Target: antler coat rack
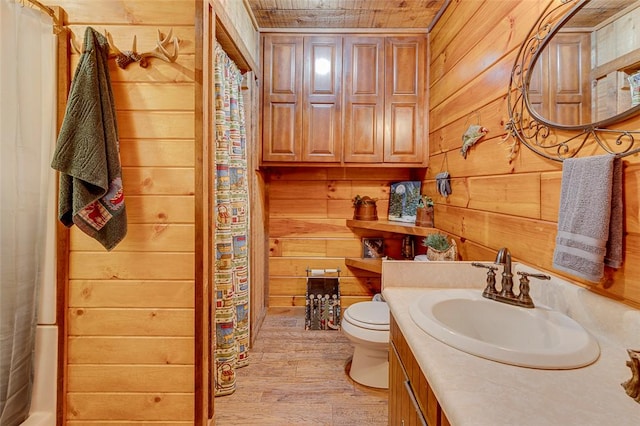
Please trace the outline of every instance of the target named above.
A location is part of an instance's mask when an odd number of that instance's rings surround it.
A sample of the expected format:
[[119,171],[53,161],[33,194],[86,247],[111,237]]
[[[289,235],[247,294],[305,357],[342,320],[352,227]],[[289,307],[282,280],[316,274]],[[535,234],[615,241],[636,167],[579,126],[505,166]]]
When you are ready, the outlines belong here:
[[[148,67],[150,58],[156,58],[171,63],[177,60],[179,53],[179,39],[176,37],[172,37],[172,28],[163,39],[162,33],[158,30],[156,46],[153,50],[146,52],[137,52],[137,38],[134,34],[131,50],[123,51],[116,47],[113,42],[111,34],[105,30],[105,35],[109,43],[110,49],[109,58],[115,58],[118,66],[122,69],[126,69],[128,65],[137,61],[142,68]],[[71,43],[72,47],[78,53],[82,53],[82,48],[77,44],[72,32]],[[168,44],[173,44],[173,52],[169,52],[167,49]]]

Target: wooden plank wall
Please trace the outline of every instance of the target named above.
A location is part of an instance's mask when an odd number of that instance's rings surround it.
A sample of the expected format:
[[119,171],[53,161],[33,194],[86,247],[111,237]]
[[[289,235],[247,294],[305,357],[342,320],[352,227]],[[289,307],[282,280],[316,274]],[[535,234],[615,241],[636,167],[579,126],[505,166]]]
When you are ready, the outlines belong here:
[[[506,98],[511,70],[519,47],[529,30],[548,2],[507,0],[501,1],[452,2],[431,32],[430,85],[430,167],[424,187],[435,199],[435,226],[457,236],[462,257],[466,260],[493,260],[497,249],[506,245],[518,260],[552,272],[552,259],[556,233],[561,173],[561,164],[541,158],[523,146],[516,159],[510,162],[507,157],[508,146],[502,140],[508,115]],[[638,155],[625,158],[625,193],[626,233],[624,266],[618,271],[608,270],[603,283],[592,285],[573,279],[577,285],[589,286],[593,290],[635,306],[640,306],[640,226],[638,218],[638,177],[640,169]],[[461,137],[468,125],[477,121],[489,129],[488,135],[470,150],[466,160],[460,155]],[[436,174],[443,169],[445,164],[452,177],[453,194],[447,199],[436,196],[434,180]],[[631,129],[640,129],[640,119],[627,122]]]
[[[166,0],[113,1],[109,0],[55,0],[67,13],[69,25],[78,43],[82,43],[85,26],[90,25],[99,31],[108,30],[120,50],[129,50],[136,34],[138,51],[151,50],[155,45],[157,28],[166,33],[171,27],[180,41],[180,55],[175,65],[153,59],[146,70],[134,64],[122,71],[112,61],[110,68],[119,128],[124,186],[129,225],[127,238],[113,252],[108,252],[75,228],[71,230],[66,341],[68,345],[66,411],[65,420],[70,424],[103,424],[108,421],[124,425],[139,422],[161,421],[165,424],[192,425],[194,413],[194,60],[195,36],[194,32],[195,2]],[[72,71],[77,65],[79,54],[72,56]]]
[[247,79],[248,87],[243,92],[245,107],[247,142],[251,152],[248,159],[248,168],[251,177],[249,182],[250,200],[250,286],[250,337],[252,346],[266,314],[268,280],[268,263],[267,259],[268,241],[267,226],[268,220],[266,187],[264,174],[258,170],[259,160],[261,153],[260,139],[258,132],[259,124],[257,120],[260,116],[259,109],[259,99],[260,89],[254,73],[250,73]]
[[352,198],[356,195],[378,198],[377,207],[379,219],[387,219],[390,182],[413,179],[409,169],[371,168],[331,168],[297,167],[292,168],[272,168],[267,171],[269,224],[269,281],[268,298],[269,306],[304,306],[306,294],[306,268],[317,269],[341,268],[341,306],[345,308],[358,301],[370,300],[373,294],[380,292],[380,278],[377,274],[354,268],[345,267],[344,257],[362,257],[361,237],[386,236],[387,250],[398,253],[400,244],[399,236],[355,232],[346,226],[346,220],[353,218]]

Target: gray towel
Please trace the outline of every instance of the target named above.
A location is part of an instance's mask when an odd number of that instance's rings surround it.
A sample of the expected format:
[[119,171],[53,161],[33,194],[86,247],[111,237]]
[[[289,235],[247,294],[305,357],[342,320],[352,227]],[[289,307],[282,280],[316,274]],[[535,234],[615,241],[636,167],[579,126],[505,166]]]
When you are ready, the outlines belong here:
[[611,199],[611,214],[609,230],[609,237],[607,243],[605,259],[604,261],[605,265],[616,269],[622,267],[623,251],[624,219],[623,186],[623,167],[621,158],[615,158],[613,162],[612,192]]
[[67,228],[75,224],[84,232],[98,241],[109,251],[125,237],[127,230],[127,222],[122,183],[115,108],[108,67],[109,46],[106,38],[88,26],[84,38],[84,50],[74,76],[63,122],[51,166],[60,172],[59,205],[59,219]]
[[[612,215],[612,196],[614,180],[614,155],[604,155],[584,158],[573,158],[564,160],[561,190],[557,237],[552,266],[557,269],[592,282],[599,282],[604,274],[604,264],[607,242],[611,239],[612,246],[619,248],[618,254],[621,262],[622,223],[610,226]],[[616,192],[622,197],[621,179],[615,179],[620,188]],[[618,232],[620,237],[610,238],[610,230]],[[618,208],[614,217],[622,211]]]

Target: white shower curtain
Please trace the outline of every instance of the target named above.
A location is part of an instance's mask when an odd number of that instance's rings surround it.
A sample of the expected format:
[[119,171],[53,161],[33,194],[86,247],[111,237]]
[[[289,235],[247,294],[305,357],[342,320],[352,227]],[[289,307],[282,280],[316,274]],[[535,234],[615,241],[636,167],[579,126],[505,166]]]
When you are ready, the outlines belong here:
[[50,164],[51,148],[55,139],[55,89],[56,85],[55,40],[52,30],[51,18],[37,10],[17,4],[12,0],[0,0],[0,136],[0,426],[19,425],[28,415],[31,395],[37,300],[37,289],[43,276],[44,254],[47,218],[47,203],[53,182]]

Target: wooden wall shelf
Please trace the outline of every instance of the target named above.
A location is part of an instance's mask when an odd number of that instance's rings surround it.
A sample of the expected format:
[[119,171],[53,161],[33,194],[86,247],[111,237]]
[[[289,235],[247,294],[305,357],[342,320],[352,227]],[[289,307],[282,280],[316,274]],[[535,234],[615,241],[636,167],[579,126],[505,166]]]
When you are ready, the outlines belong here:
[[437,228],[429,228],[416,226],[412,223],[407,223],[382,220],[373,221],[351,220],[347,220],[347,226],[351,228],[357,228],[402,234],[421,236],[425,236],[438,232]]
[[382,266],[382,258],[345,258],[345,265],[350,266],[360,269],[376,273],[381,274]]
[[[357,220],[347,220],[347,226],[351,228],[355,228],[408,235],[422,236],[425,237],[430,234],[439,232],[436,228],[429,228],[416,226],[412,223],[407,223],[384,220],[369,221]],[[376,273],[380,274],[382,267],[382,259],[372,258],[346,258],[344,263],[348,266],[354,267]]]

